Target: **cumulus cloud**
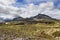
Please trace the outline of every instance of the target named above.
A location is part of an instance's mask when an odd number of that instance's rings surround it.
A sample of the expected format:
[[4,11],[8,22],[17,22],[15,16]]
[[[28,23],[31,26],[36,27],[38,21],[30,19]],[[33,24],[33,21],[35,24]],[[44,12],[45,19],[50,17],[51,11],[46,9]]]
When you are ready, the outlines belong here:
[[16,0],[0,0],[0,4],[5,5],[6,5],[6,6],[16,2]]
[[60,18],[60,10],[59,9],[55,9],[54,7],[54,3],[52,2],[48,2],[46,3],[42,3],[39,5],[30,4],[25,7],[20,8],[21,12],[20,16],[25,17],[23,18],[28,17],[34,16],[40,13],[40,14],[44,14],[48,15],[53,18],[60,19],[59,16]]
[[4,18],[4,19],[8,18],[12,19],[16,12],[18,8],[14,7],[12,4],[16,2],[16,0],[0,0],[0,17]]
[[[54,6],[53,2],[40,3],[39,5],[35,5],[32,3],[25,5],[22,7],[14,7],[12,4],[16,2],[16,0],[1,0],[0,3],[0,17],[6,19],[8,18],[11,19],[15,18],[16,16],[20,16],[24,18],[34,16],[40,14],[38,13],[43,14],[45,14],[50,16],[54,18],[60,19],[59,16],[60,18],[60,13],[59,15],[60,11],[59,9],[55,9]],[[39,0],[41,1],[43,0]],[[38,0],[37,1],[38,3]]]
[[25,17],[29,17],[34,16],[40,13],[43,13],[45,11],[54,9],[54,7],[53,2],[49,2],[45,3],[42,3],[39,5],[30,4],[25,7],[20,8],[21,12],[20,16],[21,14],[22,18],[24,16]]

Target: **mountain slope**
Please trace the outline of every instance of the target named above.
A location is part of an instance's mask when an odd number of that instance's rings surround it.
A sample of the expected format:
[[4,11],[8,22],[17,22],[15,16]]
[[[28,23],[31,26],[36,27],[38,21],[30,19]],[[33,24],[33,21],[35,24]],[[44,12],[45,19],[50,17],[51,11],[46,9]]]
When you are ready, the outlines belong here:
[[4,22],[4,19],[0,17],[0,22]]
[[50,16],[43,14],[39,14],[33,17],[27,18],[23,18],[19,16],[15,18],[12,20],[5,19],[7,20],[4,21],[48,21],[55,20],[55,19],[50,17]]
[[32,19],[36,21],[38,21],[43,20],[41,21],[45,20],[44,21],[48,20],[52,20],[54,19],[49,16],[44,14],[39,14],[35,16],[30,18],[31,19]]
[[14,18],[13,21],[21,21],[25,19],[23,18],[19,16],[19,17]]
[[41,14],[39,14],[35,16],[32,18],[43,19],[50,19],[52,18],[47,15]]

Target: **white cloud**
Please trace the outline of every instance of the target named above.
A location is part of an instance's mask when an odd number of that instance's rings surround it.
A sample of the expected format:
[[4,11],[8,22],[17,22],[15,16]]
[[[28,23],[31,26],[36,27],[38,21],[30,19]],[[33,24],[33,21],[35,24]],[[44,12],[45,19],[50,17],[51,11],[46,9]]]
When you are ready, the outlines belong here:
[[45,3],[41,3],[40,5],[36,5],[32,4],[27,5],[27,7],[23,8],[25,7],[19,9],[23,12],[21,12],[22,15],[20,16],[25,17],[29,17],[37,15],[39,13],[41,13],[48,10],[52,10],[54,7],[53,3],[52,2],[49,2]]
[[[4,0],[6,1],[3,0],[1,1],[0,2],[0,17],[3,17],[4,19],[8,18],[11,19],[17,16],[21,16],[25,18],[28,17],[34,16],[40,13],[43,14],[49,15],[50,16],[54,18],[60,19],[59,16],[60,18],[60,13],[59,15],[60,11],[59,9],[54,9],[54,7],[53,2],[42,3],[39,5],[34,5],[33,3],[26,5],[23,7],[18,8],[13,6],[12,3],[15,3],[16,0]],[[38,1],[39,0],[37,0],[37,1]]]
[[47,10],[44,12],[42,13],[50,16],[53,18],[60,19],[60,10],[58,9],[55,9],[51,10]]
[[16,2],[16,0],[0,0],[0,4],[5,5],[6,5],[6,6]]
[[60,19],[60,10],[59,9],[55,9],[54,6],[53,2],[48,2],[46,3],[41,3],[40,5],[36,5],[32,4],[27,5],[27,7],[24,7],[20,8],[21,12],[21,14],[20,15],[25,18],[25,17],[29,17],[37,15],[38,13],[43,14],[49,15],[49,16],[53,18]]
[[12,19],[17,12],[16,12],[18,8],[14,7],[12,4],[16,2],[16,0],[0,0],[0,17],[3,17],[4,19],[8,18]]

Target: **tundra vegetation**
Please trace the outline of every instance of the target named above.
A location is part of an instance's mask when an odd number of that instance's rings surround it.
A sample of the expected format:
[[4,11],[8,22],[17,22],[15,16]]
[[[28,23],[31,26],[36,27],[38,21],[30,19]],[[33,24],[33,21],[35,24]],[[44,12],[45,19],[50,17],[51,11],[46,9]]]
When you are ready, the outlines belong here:
[[[59,33],[60,33],[60,21],[12,21],[12,22],[5,22],[5,23],[0,23],[0,40],[57,40],[56,37],[60,37],[60,34]],[[59,31],[57,32],[57,31]],[[59,35],[59,36],[58,36]]]

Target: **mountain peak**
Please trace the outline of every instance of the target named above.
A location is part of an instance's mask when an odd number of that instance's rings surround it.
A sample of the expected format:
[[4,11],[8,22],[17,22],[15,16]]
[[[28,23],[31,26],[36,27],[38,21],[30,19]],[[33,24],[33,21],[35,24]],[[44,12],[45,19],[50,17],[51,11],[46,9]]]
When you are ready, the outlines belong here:
[[47,21],[48,20],[52,20],[54,19],[49,16],[44,14],[39,14],[33,17],[27,18],[23,18],[19,16],[16,17],[12,20],[7,19],[4,21],[27,21],[25,20],[32,21],[38,21],[43,20],[41,21],[46,20]]
[[43,19],[49,19],[52,18],[47,15],[43,14],[39,14],[35,16],[32,18]]

